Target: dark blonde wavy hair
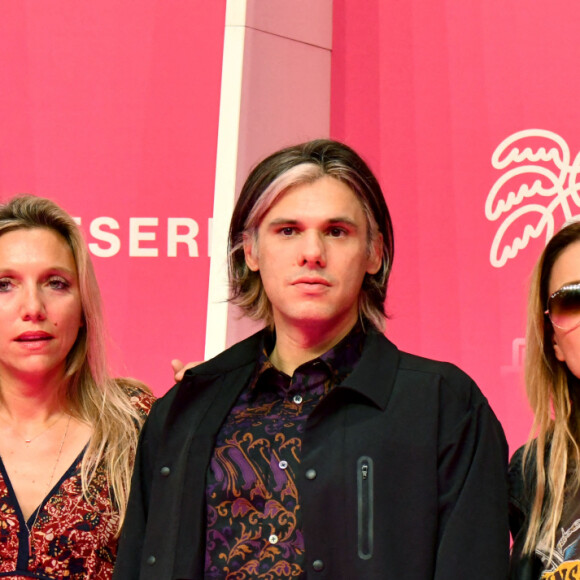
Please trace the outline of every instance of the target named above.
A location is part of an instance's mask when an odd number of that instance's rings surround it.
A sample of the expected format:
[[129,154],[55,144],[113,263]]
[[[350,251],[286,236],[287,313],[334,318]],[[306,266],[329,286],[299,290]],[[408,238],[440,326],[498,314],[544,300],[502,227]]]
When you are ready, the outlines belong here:
[[77,268],[80,299],[84,324],[80,328],[75,342],[67,356],[65,379],[61,395],[64,407],[74,416],[92,427],[93,432],[81,463],[81,477],[83,493],[90,502],[89,487],[99,465],[104,464],[114,504],[120,514],[119,529],[124,520],[135,451],[139,432],[143,419],[131,402],[131,394],[150,391],[146,386],[132,379],[112,379],[109,373],[105,348],[105,331],[100,292],[86,243],[77,225],[68,213],[50,200],[30,195],[16,197],[0,206],[0,236],[14,230],[39,228],[54,231],[64,239],[70,248]]
[[532,431],[524,452],[524,470],[533,469],[535,476],[535,493],[524,548],[524,553],[533,553],[539,542],[546,543],[553,552],[557,529],[562,516],[566,494],[579,488],[580,482],[580,394],[569,388],[570,372],[565,363],[558,360],[553,348],[553,327],[545,313],[549,296],[549,284],[553,267],[564,250],[573,243],[580,242],[580,223],[573,223],[566,226],[553,236],[545,248],[534,270],[529,293],[526,341],[525,376],[527,394],[534,414]]
[[319,139],[283,149],[267,157],[254,168],[246,180],[234,209],[229,232],[229,274],[231,298],[249,317],[273,326],[272,306],[263,288],[260,274],[249,269],[245,261],[244,248],[244,236],[256,237],[258,228],[264,216],[279,197],[293,187],[307,183],[312,183],[326,175],[348,185],[360,201],[366,217],[368,237],[368,251],[370,252],[373,242],[381,233],[383,241],[381,267],[375,275],[366,274],[359,297],[359,318],[366,320],[382,331],[385,317],[384,305],[394,252],[394,242],[392,222],[380,185],[368,166],[356,152],[343,143],[325,139]]

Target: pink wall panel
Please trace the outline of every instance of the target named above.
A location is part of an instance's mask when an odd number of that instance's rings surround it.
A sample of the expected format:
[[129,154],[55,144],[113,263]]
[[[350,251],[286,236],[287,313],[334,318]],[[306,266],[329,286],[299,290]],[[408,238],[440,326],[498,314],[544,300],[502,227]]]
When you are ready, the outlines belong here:
[[[524,130],[545,129],[562,136],[573,161],[580,149],[579,82],[573,72],[580,56],[577,32],[580,25],[580,9],[575,3],[561,0],[547,4],[518,1],[478,0],[470,3],[457,0],[436,4],[415,0],[404,3],[395,2],[336,0],[334,4],[331,135],[351,144],[366,156],[379,175],[395,222],[396,248],[393,276],[387,306],[392,316],[386,333],[405,350],[458,363],[477,380],[502,421],[512,448],[524,442],[531,424],[521,378],[522,339],[524,335],[526,295],[529,275],[546,239],[546,227],[501,268],[491,264],[490,253],[494,238],[507,213],[492,222],[485,214],[486,199],[495,182],[511,168],[493,168],[491,161],[494,150],[509,136]],[[537,224],[537,216],[525,216],[503,237],[504,244],[523,234],[524,224]],[[565,217],[559,206],[546,219],[559,229]],[[527,143],[535,150],[547,141],[531,136]],[[571,212],[580,213],[575,204]]]
[[240,125],[238,191],[241,189],[250,169],[263,158],[279,148],[320,136],[328,136],[330,121],[330,85],[331,53],[329,49],[311,45],[273,34],[249,29],[246,34],[243,89],[241,99],[241,112]]
[[[158,394],[173,384],[168,361],[175,356],[193,359],[203,356],[208,269],[208,221],[212,211],[225,7],[225,0],[211,3],[194,0],[123,2],[101,0],[95,3],[4,3],[0,9],[0,196],[3,200],[22,191],[53,198],[81,219],[88,241],[98,246],[94,258],[102,288],[113,342],[113,359],[118,372],[134,375],[150,384]],[[168,256],[172,232],[188,238],[191,243],[178,243],[175,257]],[[102,216],[116,221],[118,230],[102,224],[100,232],[90,233]],[[183,218],[179,226],[171,218]],[[139,224],[137,218],[151,218]]]
[[[236,193],[240,191],[251,168],[263,158],[282,147],[320,137],[328,137],[330,129],[331,41],[332,6],[328,0],[317,1],[315,10],[310,10],[310,4],[304,0],[294,3],[265,0],[252,0],[248,5],[244,52],[243,83],[241,92]],[[229,312],[227,335],[228,346],[256,331],[262,324],[240,317],[239,309],[232,307]]]
[[[499,265],[490,261],[491,246],[509,212],[492,220],[484,213],[489,191],[509,168],[492,167],[492,154],[504,139],[521,131],[542,129],[560,136],[573,161],[580,150],[578,84],[574,74],[580,51],[576,38],[580,23],[580,8],[568,0],[541,5],[512,0],[450,1],[443,3],[334,0],[330,136],[346,141],[362,153],[380,176],[395,223],[396,241],[395,267],[387,305],[391,316],[387,332],[403,349],[458,363],[477,380],[501,418],[513,448],[524,440],[531,423],[520,376],[528,276],[545,239],[547,226],[512,258]],[[0,13],[0,198],[24,191],[52,197],[81,219],[89,241],[96,245],[94,258],[105,297],[116,369],[148,381],[159,394],[171,386],[170,357],[194,359],[203,357],[208,270],[208,220],[212,213],[225,1],[102,2],[89,4],[3,3]],[[329,81],[315,72],[328,67],[328,33],[323,28],[298,27],[304,35],[296,37],[291,19],[275,22],[276,3],[260,4],[248,1],[247,66],[244,71],[239,168],[247,167],[275,147],[326,132],[324,97],[313,108],[308,93],[291,97],[302,123],[288,122],[288,140],[280,141],[284,120],[292,121],[285,99],[296,75],[319,95]],[[177,244],[177,257],[167,256],[172,229],[197,241],[197,257],[186,243]],[[545,220],[557,228],[564,221],[564,211],[558,205]],[[524,230],[518,221],[502,241],[504,245]],[[103,216],[119,226],[91,231]],[[545,137],[526,137],[533,149],[547,142]],[[565,182],[568,194],[574,187],[574,174]],[[176,226],[170,218],[182,218],[185,225]]]
[[293,0],[289,2],[285,0],[247,0],[246,23],[247,27],[258,31],[267,32],[283,38],[292,39],[298,42],[318,47],[331,48],[332,40],[332,0],[318,0],[314,3],[310,0]]

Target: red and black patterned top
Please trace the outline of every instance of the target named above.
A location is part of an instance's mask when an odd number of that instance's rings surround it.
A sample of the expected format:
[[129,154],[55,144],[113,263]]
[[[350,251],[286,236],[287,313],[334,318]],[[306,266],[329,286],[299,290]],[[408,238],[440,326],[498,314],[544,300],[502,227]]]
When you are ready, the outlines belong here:
[[[30,517],[26,523],[31,530],[30,538],[15,494],[3,463],[0,457],[0,578],[50,580],[66,578],[72,580],[107,580],[111,578],[117,550],[117,540],[116,535],[119,517],[113,505],[104,467],[100,464],[89,487],[91,503],[83,497],[81,486],[81,464],[84,450],[52,489],[39,507]],[[138,411],[145,416],[149,413],[154,400],[153,396],[136,390],[129,394]]]

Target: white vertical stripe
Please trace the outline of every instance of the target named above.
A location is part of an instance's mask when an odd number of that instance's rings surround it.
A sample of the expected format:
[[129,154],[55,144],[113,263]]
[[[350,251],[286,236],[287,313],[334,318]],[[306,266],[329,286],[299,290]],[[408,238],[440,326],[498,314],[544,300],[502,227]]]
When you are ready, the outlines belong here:
[[246,0],[227,0],[221,88],[214,201],[208,298],[205,347],[205,361],[224,350],[226,345],[228,311],[227,252],[227,237],[230,219],[234,207],[238,150],[245,32]]

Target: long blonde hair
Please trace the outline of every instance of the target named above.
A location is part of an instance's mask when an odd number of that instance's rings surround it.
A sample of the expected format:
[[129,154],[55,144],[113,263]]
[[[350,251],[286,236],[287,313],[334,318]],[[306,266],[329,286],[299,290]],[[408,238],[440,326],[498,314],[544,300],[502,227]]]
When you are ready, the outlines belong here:
[[109,374],[105,345],[105,331],[100,292],[88,250],[82,234],[71,216],[51,200],[34,196],[18,196],[0,206],[0,236],[10,231],[21,229],[49,229],[59,234],[69,245],[77,268],[79,289],[84,323],[79,330],[77,338],[66,360],[65,384],[61,394],[64,406],[72,415],[91,426],[93,431],[81,464],[81,479],[83,495],[90,501],[89,487],[99,465],[103,462],[114,504],[119,513],[119,530],[125,517],[135,450],[143,417],[131,402],[131,395],[141,391],[150,392],[146,386],[132,379],[113,379]]
[[527,394],[534,414],[532,432],[524,451],[524,471],[530,468],[534,470],[535,489],[529,523],[523,553],[532,553],[540,542],[550,546],[550,553],[554,550],[556,534],[561,519],[567,492],[577,490],[580,485],[580,459],[578,419],[580,410],[573,400],[575,394],[569,388],[569,372],[565,364],[556,358],[553,346],[553,329],[550,321],[544,313],[547,306],[550,279],[553,267],[559,256],[569,245],[580,241],[580,223],[573,223],[560,230],[548,243],[535,267],[529,292],[526,340],[525,378]]

